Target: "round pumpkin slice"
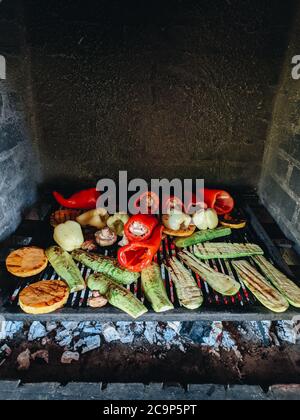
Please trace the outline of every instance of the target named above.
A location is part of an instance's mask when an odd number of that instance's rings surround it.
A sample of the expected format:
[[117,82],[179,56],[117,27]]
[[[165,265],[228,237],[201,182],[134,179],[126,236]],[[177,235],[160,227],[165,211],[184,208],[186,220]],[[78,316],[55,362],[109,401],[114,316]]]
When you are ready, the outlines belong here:
[[8,271],[15,276],[24,278],[34,276],[40,273],[47,267],[48,261],[44,250],[40,248],[34,247],[28,247],[22,248],[12,252],[6,259],[6,266]]
[[67,302],[69,297],[69,288],[63,281],[59,280],[44,280],[33,284],[23,289],[19,296],[19,303],[22,310],[26,313],[36,315],[43,314],[47,314],[55,311],[62,308]]

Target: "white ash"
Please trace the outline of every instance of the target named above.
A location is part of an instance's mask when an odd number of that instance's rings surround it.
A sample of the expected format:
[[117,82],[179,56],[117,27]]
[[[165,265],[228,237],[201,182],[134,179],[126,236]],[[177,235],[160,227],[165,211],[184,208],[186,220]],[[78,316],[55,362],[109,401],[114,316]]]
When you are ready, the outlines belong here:
[[99,335],[94,335],[96,336],[90,336],[86,338],[83,340],[84,342],[82,349],[82,354],[92,351],[100,347],[101,345],[101,340]]
[[297,342],[298,335],[297,333],[297,329],[295,323],[292,321],[277,321],[275,325],[276,333],[281,343],[296,344]]
[[57,329],[58,327],[57,323],[55,322],[47,322],[46,325],[46,329],[48,333],[49,331],[49,333]]
[[271,341],[270,332],[271,322],[267,321],[259,322],[251,321],[253,322],[249,322],[233,323],[239,333],[242,339],[252,344],[263,345],[269,344]]
[[135,338],[135,336],[132,327],[132,323],[130,322],[117,322],[116,324],[118,335],[119,333],[121,343],[126,344],[132,344]]
[[104,324],[103,329],[103,334],[105,341],[109,343],[114,341],[118,341],[122,338],[121,337],[119,333],[113,324]]
[[61,325],[64,329],[71,331],[73,331],[78,328],[78,323],[76,322],[62,322]]
[[14,339],[16,335],[22,332],[24,328],[24,323],[22,322],[15,322],[7,321],[9,322],[5,322],[5,334],[4,334],[6,339],[10,339],[10,340]]
[[30,327],[28,335],[28,340],[31,341],[35,341],[44,337],[47,336],[47,331],[45,327],[42,323],[38,322],[33,322]]
[[80,354],[77,352],[73,352],[68,351],[64,352],[61,358],[61,363],[64,364],[71,364],[73,361],[78,362],[80,358]]

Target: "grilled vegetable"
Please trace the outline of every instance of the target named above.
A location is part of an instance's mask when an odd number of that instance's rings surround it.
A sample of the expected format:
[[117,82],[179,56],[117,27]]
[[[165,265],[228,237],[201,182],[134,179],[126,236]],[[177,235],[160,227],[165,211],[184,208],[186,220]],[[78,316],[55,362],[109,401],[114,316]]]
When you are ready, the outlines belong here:
[[102,208],[96,208],[98,209],[91,210],[87,212],[82,214],[76,219],[79,224],[84,227],[89,226],[94,227],[98,229],[102,229],[107,225],[107,221],[109,217],[109,215],[106,209]]
[[254,244],[243,244],[219,243],[207,243],[203,244],[199,244],[194,246],[194,253],[196,257],[203,260],[219,258],[222,259],[230,259],[239,258],[256,255],[263,255],[264,253],[262,249],[258,245]]
[[229,236],[231,233],[231,229],[227,228],[216,228],[218,229],[197,232],[187,238],[183,238],[177,239],[175,241],[175,245],[180,248],[188,247],[194,245],[205,242],[222,237]]
[[289,304],[285,297],[284,297],[251,265],[245,261],[234,261],[233,264],[237,272],[243,280],[245,285],[264,306],[274,312],[279,313],[285,312],[289,308]]
[[79,291],[85,289],[85,283],[80,271],[76,264],[69,253],[65,251],[61,248],[57,246],[52,247],[47,249],[46,254],[50,263],[56,272],[68,285],[71,293]]
[[56,243],[66,251],[70,252],[81,247],[84,242],[84,238],[80,224],[74,221],[68,221],[55,227],[54,232],[54,239]]
[[193,223],[199,230],[216,229],[219,223],[218,216],[215,210],[214,209],[210,209],[204,210],[206,209],[201,209],[194,214],[193,219]]
[[117,259],[103,256],[98,254],[91,253],[81,250],[77,250],[72,253],[72,257],[86,266],[97,272],[105,274],[113,279],[120,284],[129,285],[137,281],[141,274],[131,272],[120,266]]
[[197,285],[193,277],[189,271],[175,258],[169,260],[167,268],[170,274],[175,285],[178,298],[181,305],[187,309],[194,310],[200,307],[203,303],[203,295],[200,289]]
[[187,230],[190,225],[192,221],[192,220],[191,216],[184,213],[178,210],[172,210],[169,214],[163,215],[162,222],[163,220],[163,224],[167,229],[176,231],[179,230]]
[[164,312],[175,308],[168,298],[161,274],[160,268],[158,264],[152,263],[149,267],[143,270],[141,276],[143,289],[146,297],[151,304],[155,312]]
[[124,234],[124,225],[128,222],[129,218],[128,214],[124,213],[117,213],[112,216],[111,215],[107,221],[107,226],[119,236],[123,236]]
[[147,312],[147,308],[128,290],[107,276],[100,273],[96,273],[89,277],[88,282],[88,287],[94,291],[98,291],[101,295],[106,297],[110,304],[125,312],[134,318],[138,318]]
[[117,234],[108,227],[106,227],[95,233],[95,239],[97,243],[100,247],[106,247],[111,246],[117,242]]
[[293,282],[281,272],[277,269],[268,261],[267,261],[265,257],[258,256],[253,258],[262,271],[266,277],[280,292],[288,301],[291,305],[297,308],[300,308],[300,288]]
[[187,251],[183,251],[178,254],[181,260],[196,273],[200,275],[209,285],[213,289],[219,293],[225,296],[232,296],[238,293],[240,289],[240,284],[232,277],[216,271],[204,263],[200,261],[192,254]]
[[228,227],[232,229],[242,229],[246,227],[247,221],[240,215],[238,211],[234,211],[233,213],[224,215],[220,219],[220,224],[223,226]]

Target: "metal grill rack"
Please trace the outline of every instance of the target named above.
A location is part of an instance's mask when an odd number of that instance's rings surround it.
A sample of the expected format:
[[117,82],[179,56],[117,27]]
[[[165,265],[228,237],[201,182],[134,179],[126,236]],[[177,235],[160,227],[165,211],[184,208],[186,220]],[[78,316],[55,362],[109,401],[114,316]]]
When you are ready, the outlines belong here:
[[[239,321],[244,320],[291,319],[300,312],[291,308],[288,312],[281,314],[276,314],[264,308],[246,288],[233,267],[231,260],[212,259],[205,262],[211,267],[218,271],[234,276],[241,285],[241,291],[234,297],[225,297],[212,290],[200,276],[193,274],[195,280],[203,292],[204,298],[204,305],[195,311],[191,311],[180,307],[177,297],[175,287],[165,265],[166,261],[172,256],[176,256],[177,251],[171,238],[165,238],[156,258],[161,267],[161,271],[169,298],[174,305],[175,309],[169,312],[156,314],[151,308],[144,296],[140,280],[135,284],[127,287],[148,307],[149,312],[138,319],[144,321],[149,320],[163,321],[224,320]],[[51,314],[38,316],[39,319],[48,320],[64,320],[75,319],[113,321],[131,319],[128,315],[110,306],[99,309],[91,309],[87,304],[91,292],[87,289],[81,292],[71,294],[65,307],[61,310]],[[31,283],[40,280],[58,279],[57,275],[49,264],[45,271],[36,277],[23,280],[17,279],[7,273],[2,265],[2,271],[11,285],[6,290],[2,290],[2,306],[0,306],[0,313],[7,319],[15,320],[36,319],[36,317],[23,313],[18,305],[18,297],[22,289]],[[250,221],[246,229],[234,231],[229,239],[225,237],[224,242],[249,243],[256,243],[264,249],[266,257],[274,262],[274,249],[269,249],[262,226],[260,226],[261,232],[257,233],[257,220],[253,220],[253,215],[248,208],[248,217]],[[83,276],[86,280],[93,271],[79,264]],[[116,256],[116,249],[104,249],[103,254],[112,256]],[[289,269],[287,265],[285,272],[290,275]],[[280,261],[279,268],[282,269],[282,261]]]

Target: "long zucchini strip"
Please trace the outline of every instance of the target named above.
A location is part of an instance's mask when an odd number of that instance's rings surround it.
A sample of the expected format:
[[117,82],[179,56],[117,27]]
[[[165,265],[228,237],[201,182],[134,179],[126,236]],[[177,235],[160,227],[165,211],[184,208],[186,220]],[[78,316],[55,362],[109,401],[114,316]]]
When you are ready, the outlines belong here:
[[297,308],[300,308],[300,288],[284,274],[276,268],[264,257],[254,257],[253,260],[260,268],[266,277],[285,297],[291,305]]
[[65,251],[59,246],[52,246],[46,250],[46,255],[50,263],[56,272],[60,277],[63,280],[67,283],[70,289],[70,293],[78,292],[86,288],[85,282],[79,269],[69,253]]
[[176,290],[178,299],[181,305],[186,308],[192,310],[198,309],[202,305],[204,300],[202,292],[195,282],[195,280],[191,274],[176,258],[171,258],[173,259],[168,260],[167,270],[168,270],[174,283]]
[[161,274],[160,266],[154,262],[150,266],[143,270],[141,276],[142,286],[144,290],[145,295],[147,299],[151,304],[155,312],[161,313],[175,308],[170,301],[167,294]]
[[289,308],[289,304],[285,297],[284,297],[253,267],[249,263],[245,261],[234,261],[233,264],[237,272],[243,280],[245,285],[264,306],[274,312],[279,313],[285,312]]
[[104,274],[110,277],[120,284],[129,285],[137,281],[140,276],[140,273],[134,273],[127,270],[119,265],[117,259],[97,254],[91,253],[81,250],[74,250],[71,255],[75,260],[80,262],[84,265],[90,268],[94,271]]
[[234,278],[230,276],[216,271],[201,261],[191,253],[187,251],[181,251],[178,255],[181,260],[196,273],[200,275],[209,285],[212,289],[221,294],[225,296],[232,296],[236,295],[239,291],[241,286]]
[[116,282],[112,279],[105,275],[100,273],[95,273],[88,278],[88,288],[94,291],[98,291],[101,295],[105,296],[111,305],[125,312],[135,319],[141,316],[147,312],[147,308],[143,305],[141,301],[134,296],[131,292]]
[[247,257],[258,255],[263,255],[264,253],[262,249],[258,245],[254,244],[224,243],[205,243],[201,244],[195,245],[193,250],[196,257],[203,260],[214,259],[231,259]]

